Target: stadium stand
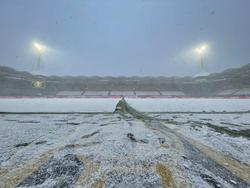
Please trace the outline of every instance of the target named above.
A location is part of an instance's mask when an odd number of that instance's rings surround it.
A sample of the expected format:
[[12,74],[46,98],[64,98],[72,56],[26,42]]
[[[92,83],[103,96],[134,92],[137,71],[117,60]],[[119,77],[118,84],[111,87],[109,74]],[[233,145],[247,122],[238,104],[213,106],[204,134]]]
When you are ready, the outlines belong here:
[[111,91],[110,94],[110,96],[135,96],[135,92],[133,91]]
[[78,97],[82,96],[83,92],[84,91],[61,91],[57,93],[56,96],[63,97],[75,97],[80,96]]
[[161,95],[160,92],[156,91],[136,91],[136,96],[142,97],[146,97],[153,96],[151,97],[156,96],[160,96]]
[[235,94],[238,90],[236,89],[227,89],[229,90],[224,90],[217,93],[217,96],[231,96]]
[[160,91],[161,95],[164,96],[185,96],[185,94],[183,92],[179,91]]
[[250,96],[250,88],[243,88],[245,89],[240,89],[240,90],[234,93],[234,95],[241,96]]
[[109,91],[87,91],[82,95],[87,96],[109,96]]

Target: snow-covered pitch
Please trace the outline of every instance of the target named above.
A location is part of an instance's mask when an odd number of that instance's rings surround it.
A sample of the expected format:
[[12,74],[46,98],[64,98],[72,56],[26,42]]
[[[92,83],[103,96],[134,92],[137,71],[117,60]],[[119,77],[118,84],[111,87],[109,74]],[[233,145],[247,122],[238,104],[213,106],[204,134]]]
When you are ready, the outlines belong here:
[[[15,98],[10,99],[0,99],[0,112],[66,112],[113,112],[120,98]],[[235,112],[250,111],[250,99],[241,99],[203,98],[177,99],[179,98],[163,99],[149,99],[151,98],[144,99],[140,98],[132,99],[130,98],[125,100],[127,100],[129,104],[138,110],[144,112]]]
[[[235,187],[250,187],[249,173],[250,162],[250,99],[207,99],[203,98],[195,99],[131,99],[122,100],[115,111],[119,99],[105,98],[18,98],[0,99],[0,150],[0,187],[38,188],[43,187],[155,187]],[[133,111],[140,114],[139,118]]]

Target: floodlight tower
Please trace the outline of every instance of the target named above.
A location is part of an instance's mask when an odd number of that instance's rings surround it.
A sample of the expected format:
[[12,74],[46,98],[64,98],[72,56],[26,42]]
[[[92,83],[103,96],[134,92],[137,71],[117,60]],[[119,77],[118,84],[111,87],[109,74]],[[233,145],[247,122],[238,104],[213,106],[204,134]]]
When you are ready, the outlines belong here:
[[200,59],[201,70],[202,69],[204,69],[204,55],[207,51],[208,47],[206,44],[205,44],[201,45],[201,46],[194,49],[195,53],[199,55]]
[[36,42],[34,42],[33,45],[34,48],[38,54],[38,57],[37,66],[36,66],[38,70],[41,66],[41,57],[42,55],[45,51],[45,46],[42,45]]

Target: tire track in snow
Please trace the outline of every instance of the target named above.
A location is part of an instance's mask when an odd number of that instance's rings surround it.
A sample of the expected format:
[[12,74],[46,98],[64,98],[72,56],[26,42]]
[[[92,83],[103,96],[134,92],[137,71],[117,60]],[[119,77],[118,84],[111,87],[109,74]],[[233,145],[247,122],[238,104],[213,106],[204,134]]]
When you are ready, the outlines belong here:
[[240,178],[234,174],[229,170],[222,165],[217,162],[190,142],[184,137],[174,131],[162,123],[159,119],[150,117],[146,115],[139,112],[128,104],[123,98],[119,103],[118,102],[117,108],[120,113],[128,113],[135,117],[136,118],[140,119],[145,122],[146,125],[150,127],[158,130],[164,132],[162,133],[167,132],[172,134],[178,137],[181,141],[184,146],[185,152],[188,157],[192,162],[192,163],[196,163],[201,165],[206,169],[211,172],[216,176],[218,176],[224,180],[226,182],[234,187],[235,186],[239,187],[246,188],[250,187],[250,185],[244,180]]

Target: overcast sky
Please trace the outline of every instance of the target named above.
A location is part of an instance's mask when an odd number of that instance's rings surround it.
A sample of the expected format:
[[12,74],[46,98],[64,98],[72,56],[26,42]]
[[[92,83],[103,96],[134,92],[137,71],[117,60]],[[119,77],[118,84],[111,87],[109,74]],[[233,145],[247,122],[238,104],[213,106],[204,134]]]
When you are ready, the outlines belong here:
[[[217,72],[230,67],[237,67],[250,62],[250,0],[104,0],[76,0],[72,1],[66,0],[0,0],[0,65],[5,65],[21,70],[32,71],[32,65],[37,63],[38,54],[32,48],[32,42],[39,42],[47,47],[42,56],[42,67],[39,71],[45,74],[74,75],[112,75],[116,76],[123,75],[129,76],[134,75],[144,76],[149,75],[153,76],[192,75],[202,72]],[[203,57],[205,65],[204,70],[200,69],[200,57],[194,53],[193,49],[204,43],[209,47]]]

